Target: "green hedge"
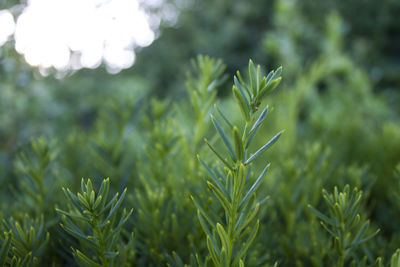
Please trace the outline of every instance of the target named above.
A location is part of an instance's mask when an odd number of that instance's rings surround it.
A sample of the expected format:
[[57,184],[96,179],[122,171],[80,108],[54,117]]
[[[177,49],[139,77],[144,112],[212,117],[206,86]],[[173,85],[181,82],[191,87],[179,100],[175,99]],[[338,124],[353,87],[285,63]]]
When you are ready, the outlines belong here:
[[398,266],[400,241],[398,233],[400,186],[400,136],[399,117],[382,98],[372,92],[366,75],[345,56],[332,50],[306,69],[301,71],[295,81],[274,92],[285,73],[282,68],[266,73],[264,69],[249,62],[248,69],[231,80],[233,97],[218,101],[216,92],[227,80],[223,61],[198,55],[186,77],[187,97],[180,100],[151,99],[139,90],[114,91],[113,96],[102,101],[92,126],[85,131],[81,127],[64,125],[65,133],[33,138],[31,142],[21,145],[16,154],[6,150],[12,163],[3,161],[0,266],[263,266],[267,265],[290,266]]

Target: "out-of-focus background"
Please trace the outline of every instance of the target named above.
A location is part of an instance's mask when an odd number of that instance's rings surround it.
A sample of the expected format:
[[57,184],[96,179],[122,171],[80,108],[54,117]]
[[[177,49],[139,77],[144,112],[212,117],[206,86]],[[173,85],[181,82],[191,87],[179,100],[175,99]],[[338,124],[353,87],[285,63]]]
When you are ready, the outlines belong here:
[[[0,138],[2,145],[13,147],[16,140],[25,139],[33,134],[65,132],[65,125],[89,127],[99,108],[98,104],[105,96],[116,94],[118,90],[129,90],[135,86],[151,94],[181,96],[184,75],[189,59],[200,53],[222,58],[230,74],[246,65],[249,58],[268,68],[284,65],[285,85],[291,85],[299,77],[308,72],[312,65],[325,57],[345,58],[368,77],[364,80],[377,96],[384,97],[393,109],[398,109],[397,101],[400,84],[400,2],[395,0],[374,1],[364,0],[341,1],[281,0],[270,1],[256,0],[245,1],[173,0],[95,0],[87,1],[65,0],[33,0],[21,1],[5,0],[0,3]],[[330,84],[323,79],[317,84],[322,91]]]
[[[66,129],[76,126],[87,128],[96,116],[102,99],[121,90],[140,88],[150,94],[167,95],[181,97],[184,74],[190,58],[198,54],[206,54],[223,59],[230,74],[246,65],[249,58],[268,68],[284,65],[284,85],[291,85],[317,62],[329,56],[339,61],[343,56],[365,75],[365,85],[372,88],[376,97],[384,97],[392,109],[399,109],[398,96],[400,81],[400,1],[386,0],[382,2],[363,0],[342,1],[280,0],[271,1],[255,0],[246,1],[172,0],[33,0],[21,1],[5,0],[0,3],[0,138],[2,146],[14,147],[16,140],[24,140],[34,134],[66,133]],[[331,85],[326,79],[333,79],[335,75],[330,75],[316,83],[321,92]],[[342,89],[344,95],[348,89],[346,82]]]

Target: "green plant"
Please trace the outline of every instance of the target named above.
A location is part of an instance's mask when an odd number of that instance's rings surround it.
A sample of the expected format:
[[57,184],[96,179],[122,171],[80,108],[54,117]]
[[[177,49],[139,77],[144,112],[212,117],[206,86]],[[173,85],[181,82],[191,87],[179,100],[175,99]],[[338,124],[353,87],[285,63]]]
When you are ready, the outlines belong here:
[[328,216],[309,205],[309,207],[321,220],[321,226],[330,234],[332,241],[327,245],[332,246],[333,251],[328,249],[328,251],[336,253],[332,256],[337,259],[336,266],[340,267],[344,266],[351,259],[358,261],[358,258],[355,253],[355,249],[372,238],[380,231],[378,230],[372,233],[368,233],[369,221],[361,217],[360,213],[362,196],[362,192],[355,188],[351,191],[350,186],[344,186],[343,192],[339,192],[336,186],[332,195],[325,190],[323,190],[322,194],[328,209],[329,214]]
[[[105,90],[76,93],[83,84],[75,83],[78,89],[46,90],[39,83],[30,91],[7,89],[0,94],[11,93],[0,102],[30,103],[27,107],[7,116],[1,116],[0,133],[1,216],[6,223],[0,225],[0,266],[177,266],[272,266],[338,266],[340,257],[344,266],[390,266],[390,261],[396,262],[396,250],[400,245],[398,172],[394,168],[399,162],[399,117],[382,96],[373,91],[368,75],[340,50],[341,44],[337,21],[334,16],[328,19],[328,38],[324,38],[324,51],[317,60],[300,67],[297,59],[291,57],[300,51],[296,45],[290,53],[284,52],[285,78],[282,90],[269,94],[280,81],[280,68],[264,78],[261,68],[249,62],[249,75],[238,73],[233,79],[232,98],[225,94],[225,75],[232,70],[219,60],[205,56],[197,57],[184,86],[176,86],[177,96],[152,96],[148,93],[149,85],[144,79],[104,85]],[[362,199],[353,206],[351,198],[357,199],[359,193],[343,192],[349,207],[356,209],[360,219],[349,217],[345,221],[354,227],[341,228],[322,221],[335,236],[323,228],[306,204],[310,204],[331,220],[341,220],[330,212],[321,188],[342,188],[345,184],[363,189]],[[42,115],[48,105],[62,108],[62,116],[53,121],[39,123],[36,116]],[[378,226],[383,231],[370,242],[356,242],[356,236],[366,227],[359,241],[369,237]],[[38,236],[37,242],[19,241],[17,223],[25,234]],[[280,139],[279,146],[268,147],[280,137],[279,129],[286,129],[285,139]],[[109,183],[108,195],[101,187],[102,177],[113,177],[103,182]],[[28,141],[32,133],[45,133],[46,138],[34,138]],[[80,176],[93,178],[90,183],[73,178]],[[106,199],[103,210],[92,207]],[[117,207],[108,224],[102,225],[111,214],[113,207]],[[273,115],[266,119],[272,110],[265,102],[274,106]],[[14,105],[0,106],[3,112]],[[67,196],[58,193],[63,185]],[[124,212],[124,208],[133,208],[134,212]],[[333,240],[339,240],[346,248],[341,247]],[[266,160],[275,167],[269,169]],[[372,226],[364,225],[368,218]],[[297,36],[293,30],[291,40]],[[133,190],[123,191],[126,186]]]
[[11,232],[6,232],[2,235],[4,235],[4,237],[3,239],[0,234],[0,243],[1,244],[0,251],[0,266],[3,267],[4,267],[7,261],[9,261],[8,256],[9,250],[11,245],[12,237],[12,232],[10,231]]
[[[39,216],[43,213],[46,217],[51,214],[50,210],[53,211],[54,207],[54,200],[55,196],[54,191],[57,188],[59,179],[58,180],[59,170],[56,161],[58,154],[57,146],[55,140],[49,140],[43,136],[33,140],[32,140],[27,148],[19,153],[14,165],[16,174],[20,177],[18,187],[14,192],[19,201],[19,205],[27,212],[31,213],[35,216]],[[53,218],[46,218],[47,220],[46,225]],[[25,194],[20,194],[21,190]]]
[[399,267],[400,265],[400,249],[397,249],[395,253],[392,256],[390,262],[390,267]]
[[[45,228],[43,215],[40,219],[33,220],[26,214],[21,223],[12,218],[7,221],[3,219],[3,227],[1,228],[8,230],[0,234],[4,241],[0,254],[0,264],[9,264],[9,266],[14,266],[18,267],[27,266],[40,266],[40,260],[45,252],[48,241],[50,236],[48,232],[46,234]],[[10,254],[10,259],[6,256]]]
[[153,99],[149,108],[149,114],[142,119],[142,127],[145,131],[145,135],[143,147],[143,153],[137,156],[136,168],[141,171],[137,175],[135,183],[135,192],[132,198],[137,210],[137,215],[134,222],[135,226],[137,257],[137,263],[143,265],[161,265],[165,264],[166,256],[171,251],[165,251],[168,246],[171,250],[179,251],[184,247],[182,242],[187,242],[188,232],[186,226],[178,227],[177,217],[183,215],[183,210],[186,205],[181,194],[185,193],[185,186],[183,181],[177,179],[178,171],[175,162],[179,158],[182,145],[178,124],[169,116],[171,111],[169,108],[170,103]]
[[208,56],[199,55],[196,59],[191,60],[192,70],[186,73],[186,80],[185,84],[194,116],[194,120],[195,124],[191,133],[193,140],[193,148],[196,152],[199,145],[207,130],[206,120],[212,106],[216,99],[217,93],[216,89],[222,85],[227,79],[227,75],[225,73],[226,66],[221,59],[215,59]]
[[[187,74],[185,83],[190,102],[186,105],[186,99],[174,105],[168,100],[152,99],[149,104],[149,108],[142,118],[142,129],[144,129],[143,150],[137,157],[136,168],[140,171],[137,175],[135,186],[135,193],[132,198],[137,208],[137,216],[135,220],[137,257],[136,262],[140,265],[155,265],[176,264],[184,262],[195,262],[195,254],[204,251],[204,246],[197,246],[196,241],[202,237],[202,229],[196,222],[197,218],[189,215],[196,212],[191,201],[188,197],[189,193],[202,191],[203,187],[197,182],[200,171],[198,161],[195,156],[198,152],[204,150],[205,145],[199,142],[208,131],[209,126],[205,121],[209,116],[212,105],[216,99],[217,92],[226,77],[224,73],[225,67],[221,60],[199,55],[192,63],[192,69]],[[179,162],[186,164],[177,164]]]
[[124,262],[130,244],[120,244],[122,243],[119,237],[123,226],[128,220],[132,213],[133,209],[128,212],[125,209],[121,212],[122,203],[126,194],[126,188],[120,196],[117,192],[110,200],[110,179],[105,179],[101,184],[100,189],[96,192],[89,178],[86,183],[82,178],[81,185],[81,193],[73,194],[68,188],[63,190],[71,205],[69,211],[57,210],[62,216],[62,222],[61,227],[71,235],[81,241],[81,248],[72,248],[75,260],[81,266],[122,266]]
[[268,111],[268,107],[264,108],[260,115],[256,116],[258,110],[264,97],[270,93],[280,82],[281,68],[270,72],[266,77],[262,75],[260,66],[255,67],[250,59],[249,66],[249,82],[245,82],[239,71],[234,79],[233,93],[242,115],[243,123],[241,133],[238,127],[232,124],[220,110],[216,108],[225,123],[232,133],[233,144],[215,117],[211,117],[213,123],[224,144],[229,156],[228,160],[211,144],[205,139],[208,146],[213,151],[220,161],[221,165],[213,169],[206,164],[203,160],[199,159],[208,172],[210,180],[207,180],[207,185],[222,207],[224,216],[220,216],[219,212],[213,213],[207,210],[193,197],[193,201],[198,209],[198,218],[207,236],[207,246],[213,263],[217,266],[244,266],[247,251],[254,240],[258,231],[259,223],[257,216],[260,205],[263,201],[257,200],[255,194],[270,165],[268,163],[255,182],[250,171],[251,163],[273,144],[281,136],[280,132],[254,153],[250,155],[249,147],[252,140],[263,123]]

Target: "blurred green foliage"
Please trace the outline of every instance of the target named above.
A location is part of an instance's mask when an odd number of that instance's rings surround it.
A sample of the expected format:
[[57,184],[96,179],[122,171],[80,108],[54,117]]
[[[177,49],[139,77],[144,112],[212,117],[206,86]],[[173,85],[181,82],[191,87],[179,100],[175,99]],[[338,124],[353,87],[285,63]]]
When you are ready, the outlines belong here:
[[[400,42],[400,1],[336,1],[282,0],[218,1],[202,0],[180,6],[178,2],[168,1],[180,8],[178,24],[161,26],[161,35],[151,46],[141,51],[133,68],[111,77],[103,68],[80,71],[58,80],[53,74],[43,78],[36,70],[28,67],[14,50],[11,42],[0,48],[0,266],[88,266],[98,264],[102,266],[210,266],[214,264],[210,252],[217,251],[220,265],[224,262],[224,227],[230,225],[216,189],[220,184],[229,186],[230,172],[219,163],[218,158],[202,139],[207,138],[215,151],[226,151],[221,158],[241,151],[240,136],[229,125],[243,126],[244,121],[254,121],[263,111],[256,102],[248,107],[232,77],[237,69],[246,69],[249,57],[261,65],[260,73],[283,66],[280,89],[267,96],[262,102],[269,105],[267,119],[247,149],[255,152],[280,130],[285,130],[279,141],[253,163],[245,189],[261,174],[267,163],[272,163],[262,183],[257,184],[257,202],[269,196],[265,202],[257,207],[258,233],[243,258],[231,262],[252,266],[399,266],[400,230]],[[224,146],[218,130],[213,128],[210,116],[212,111],[232,144],[232,152]],[[204,214],[210,214],[212,223],[210,233],[204,230]],[[101,196],[105,201],[101,210],[95,203]],[[207,242],[207,235],[215,241],[214,251]],[[197,154],[212,171],[214,178],[198,159]],[[81,177],[92,177],[91,182],[81,184]],[[1,9],[13,5],[15,1],[1,3]],[[199,56],[191,61],[199,52],[222,59]],[[242,75],[252,88],[250,75]],[[117,193],[125,190],[123,202]],[[67,197],[62,194],[62,187],[66,188]],[[250,224],[255,228],[256,219]]]

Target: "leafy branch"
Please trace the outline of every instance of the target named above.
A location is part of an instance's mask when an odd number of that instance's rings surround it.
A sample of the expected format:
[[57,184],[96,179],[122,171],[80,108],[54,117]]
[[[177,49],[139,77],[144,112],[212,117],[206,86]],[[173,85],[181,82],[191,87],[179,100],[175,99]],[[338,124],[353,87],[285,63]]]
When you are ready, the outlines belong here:
[[224,218],[216,219],[219,215],[208,211],[193,197],[193,201],[198,210],[198,217],[201,225],[207,236],[207,246],[213,263],[217,266],[244,266],[247,251],[257,235],[259,224],[257,213],[263,201],[256,201],[256,192],[269,167],[268,163],[256,180],[253,179],[250,171],[251,163],[280,138],[281,132],[277,134],[260,148],[249,156],[249,145],[267,117],[268,107],[263,110],[260,115],[255,116],[261,104],[262,99],[274,90],[281,80],[281,68],[270,72],[266,77],[262,74],[260,66],[255,66],[250,59],[249,66],[249,82],[245,82],[240,73],[234,77],[233,94],[242,114],[244,125],[241,130],[235,125],[216,107],[217,112],[231,132],[231,139],[216,118],[212,115],[211,119],[217,132],[222,140],[229,158],[225,158],[209,140],[204,140],[220,161],[221,168],[212,168],[199,157],[200,161],[209,174],[207,185],[224,210]]
[[336,266],[341,267],[345,266],[345,264],[354,254],[355,248],[366,242],[378,234],[379,230],[377,230],[371,234],[368,234],[369,220],[364,220],[360,215],[362,192],[355,188],[351,191],[349,185],[346,185],[341,193],[338,190],[336,186],[332,195],[325,190],[322,192],[325,202],[328,207],[328,216],[309,205],[309,207],[316,216],[321,220],[320,224],[330,235],[333,242],[334,250],[337,253],[335,257],[337,260]]
[[110,181],[108,177],[101,184],[99,191],[96,193],[89,178],[85,184],[83,178],[81,182],[81,193],[74,194],[68,189],[63,188],[64,193],[72,205],[68,211],[56,209],[62,216],[62,220],[61,227],[68,233],[82,242],[86,253],[76,248],[72,248],[75,261],[81,266],[120,266],[119,257],[123,249],[118,249],[119,235],[123,226],[128,220],[134,210],[120,212],[126,193],[126,188],[120,196],[118,192],[109,200]]
[[193,142],[195,150],[196,150],[206,130],[207,130],[205,122],[213,103],[215,102],[217,95],[217,88],[221,86],[226,80],[227,76],[224,72],[227,66],[219,59],[212,58],[208,56],[199,55],[196,59],[191,61],[192,71],[188,71],[186,75],[186,80],[185,84],[188,92],[192,110],[193,110],[195,118],[195,123],[193,137]]
[[45,232],[45,225],[43,216],[39,219],[33,220],[26,214],[21,223],[12,218],[7,221],[3,219],[3,228],[8,229],[0,234],[0,239],[4,240],[0,250],[0,266],[39,266],[40,259],[44,252],[49,241],[50,234]]

